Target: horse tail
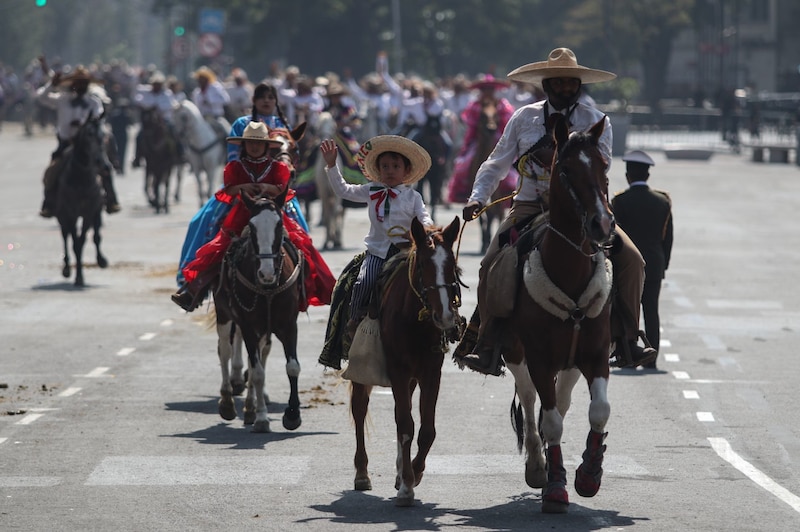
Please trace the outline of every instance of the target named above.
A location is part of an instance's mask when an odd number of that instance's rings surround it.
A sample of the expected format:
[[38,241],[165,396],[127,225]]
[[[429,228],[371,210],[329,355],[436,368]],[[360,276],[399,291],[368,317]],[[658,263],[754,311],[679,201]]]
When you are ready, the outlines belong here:
[[524,445],[524,414],[521,402],[519,403],[516,402],[517,394],[515,389],[515,391],[510,408],[510,413],[511,423],[517,437],[517,447],[519,452],[521,453]]

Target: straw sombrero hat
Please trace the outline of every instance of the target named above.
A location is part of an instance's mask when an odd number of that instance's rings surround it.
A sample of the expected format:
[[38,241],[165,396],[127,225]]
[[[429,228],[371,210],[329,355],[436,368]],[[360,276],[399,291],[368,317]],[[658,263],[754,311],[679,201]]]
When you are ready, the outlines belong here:
[[214,83],[217,79],[216,75],[213,70],[212,70],[206,66],[202,66],[192,73],[192,77],[196,79],[203,78],[207,79],[209,83]]
[[432,163],[430,156],[427,151],[415,142],[402,136],[392,135],[383,135],[374,137],[363,144],[355,158],[362,172],[370,181],[379,182],[380,172],[378,166],[378,157],[382,154],[388,152],[398,153],[408,158],[411,163],[410,173],[403,184],[409,185],[415,183],[424,177],[430,168]]
[[270,139],[268,127],[264,123],[251,121],[246,126],[241,136],[237,136],[227,137],[227,142],[232,144],[239,145],[244,141],[254,141],[267,143],[274,147],[278,147],[282,146],[282,142],[277,140]]
[[601,70],[593,69],[579,65],[574,53],[569,48],[556,48],[550,52],[547,60],[524,65],[515,69],[506,76],[511,80],[541,85],[542,80],[550,78],[566,77],[580,79],[583,84],[602,82],[616,78],[616,74]]
[[74,70],[62,76],[59,82],[59,85],[66,86],[78,81],[86,81],[90,83],[96,83],[100,84],[104,83],[104,80],[94,77],[87,68],[79,64]]

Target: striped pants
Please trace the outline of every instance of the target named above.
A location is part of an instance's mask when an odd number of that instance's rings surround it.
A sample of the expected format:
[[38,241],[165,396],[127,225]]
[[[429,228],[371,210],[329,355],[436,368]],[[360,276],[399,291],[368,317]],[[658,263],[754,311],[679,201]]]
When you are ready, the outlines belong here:
[[359,319],[365,315],[373,288],[385,262],[383,258],[367,253],[365,258],[360,268],[357,279],[353,286],[352,291],[350,305],[350,317]]

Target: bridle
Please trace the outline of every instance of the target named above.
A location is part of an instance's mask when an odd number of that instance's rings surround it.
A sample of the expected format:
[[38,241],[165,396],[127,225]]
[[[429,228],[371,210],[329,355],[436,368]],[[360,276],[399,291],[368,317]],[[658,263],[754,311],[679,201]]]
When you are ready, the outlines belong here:
[[[431,311],[426,297],[428,292],[433,291],[437,291],[443,287],[446,291],[450,302],[454,309],[460,308],[461,304],[461,292],[460,288],[462,284],[458,276],[458,269],[455,270],[455,281],[451,283],[424,285],[423,274],[422,269],[416,267],[417,261],[417,249],[413,248],[409,253],[408,258],[408,281],[409,285],[423,307],[418,314],[418,321],[424,321],[431,318]],[[437,233],[428,234],[428,241],[433,242],[432,236]]]

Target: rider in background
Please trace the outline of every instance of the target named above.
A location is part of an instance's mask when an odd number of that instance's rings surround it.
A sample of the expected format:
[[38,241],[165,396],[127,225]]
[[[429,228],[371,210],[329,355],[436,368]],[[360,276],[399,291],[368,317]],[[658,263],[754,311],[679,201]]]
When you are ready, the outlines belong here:
[[[95,91],[89,91],[91,83],[102,83],[101,79],[94,77],[84,66],[77,66],[72,72],[66,75],[55,73],[49,82],[37,91],[37,99],[40,104],[57,112],[57,133],[58,145],[51,157],[51,162],[44,174],[44,199],[40,212],[41,216],[47,218],[54,216],[58,189],[58,178],[64,166],[64,152],[71,144],[75,135],[83,124],[91,118],[101,118],[104,113],[104,103]],[[106,198],[106,209],[108,213],[115,213],[121,210],[113,187],[111,165],[103,150],[103,159],[100,163],[102,180]],[[64,87],[68,87],[68,91],[59,90]]]
[[[481,263],[479,274],[478,307],[461,342],[456,350],[455,357],[459,362],[480,373],[500,375],[502,362],[495,354],[494,344],[503,340],[498,333],[500,319],[490,315],[486,305],[486,291],[487,271],[500,250],[499,237],[510,229],[547,211],[551,168],[555,147],[551,131],[555,115],[560,114],[568,120],[570,132],[587,131],[601,120],[605,121],[605,127],[598,146],[610,165],[611,159],[612,133],[610,120],[599,110],[579,102],[580,90],[583,84],[607,81],[617,77],[612,73],[579,65],[574,53],[566,48],[556,48],[550,52],[547,60],[520,66],[507,76],[512,80],[540,84],[548,98],[522,107],[514,113],[490,156],[479,168],[469,200],[462,211],[465,221],[473,220],[488,201],[500,182],[513,166],[517,167],[521,181],[511,208],[494,237]],[[638,249],[622,230],[617,227],[617,236],[611,257],[618,294],[614,301],[616,320],[612,333],[616,346],[613,356],[618,362],[629,359],[623,354],[629,352],[633,367],[654,361],[657,353],[649,344],[643,348],[637,344],[638,336],[645,336],[639,330],[640,305],[644,278],[644,261]],[[477,341],[471,345],[478,327]]]
[[[159,71],[155,71],[150,77],[147,84],[138,85],[134,99],[136,106],[143,110],[157,110],[168,129],[172,138],[175,138],[173,126],[173,109],[178,103],[172,91],[168,88],[164,86],[166,79],[164,75]],[[141,165],[141,154],[142,132],[141,130],[137,133],[135,145],[135,156],[132,162],[132,168],[139,168]]]
[[227,92],[223,86],[217,79],[216,74],[209,67],[201,66],[192,75],[198,85],[191,91],[191,100],[198,108],[201,114],[214,129],[220,138],[224,138],[227,134],[230,126],[225,119],[225,107],[231,102]]

